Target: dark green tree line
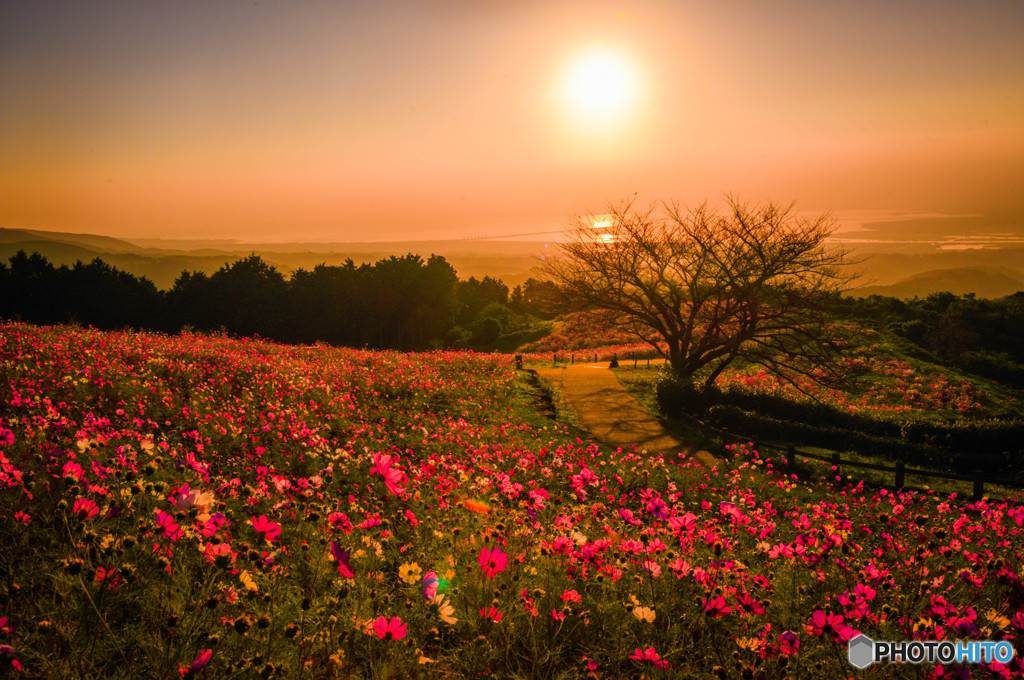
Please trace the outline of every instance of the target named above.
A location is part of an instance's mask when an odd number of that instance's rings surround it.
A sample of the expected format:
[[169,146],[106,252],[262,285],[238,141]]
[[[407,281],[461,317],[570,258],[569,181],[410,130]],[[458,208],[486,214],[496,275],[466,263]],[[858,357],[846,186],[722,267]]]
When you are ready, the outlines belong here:
[[414,350],[466,345],[472,332],[458,328],[459,324],[476,329],[480,315],[488,309],[488,319],[498,318],[498,336],[517,314],[508,308],[509,288],[496,279],[459,281],[454,268],[440,255],[424,259],[417,255],[393,256],[371,264],[356,265],[350,260],[340,266],[319,265],[311,270],[299,269],[289,278],[255,254],[227,265],[212,274],[183,271],[168,291],[159,291],[150,280],[121,271],[97,259],[89,263],[56,267],[39,254],[17,253],[8,264],[0,263],[0,317],[44,324],[75,322],[103,329],[134,328],[173,332],[188,328],[302,343],[322,341],[338,345]]

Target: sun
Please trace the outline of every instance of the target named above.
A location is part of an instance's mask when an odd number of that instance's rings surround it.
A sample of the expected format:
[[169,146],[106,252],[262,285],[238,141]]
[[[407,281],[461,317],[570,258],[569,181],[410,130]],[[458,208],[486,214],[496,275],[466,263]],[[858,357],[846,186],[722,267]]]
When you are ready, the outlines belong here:
[[609,124],[622,120],[634,106],[637,93],[638,76],[634,66],[625,55],[607,48],[596,48],[579,54],[569,62],[565,71],[563,86],[564,102],[576,121],[592,124]]

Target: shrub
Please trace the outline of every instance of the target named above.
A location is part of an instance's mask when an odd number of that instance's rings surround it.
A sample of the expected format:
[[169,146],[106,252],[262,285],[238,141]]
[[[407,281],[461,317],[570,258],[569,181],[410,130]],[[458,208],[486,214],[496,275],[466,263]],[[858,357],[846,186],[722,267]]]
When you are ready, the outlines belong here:
[[659,409],[672,417],[678,417],[682,411],[694,415],[701,415],[711,406],[721,400],[722,394],[715,386],[702,395],[691,380],[681,379],[670,372],[665,370],[656,385],[656,395]]

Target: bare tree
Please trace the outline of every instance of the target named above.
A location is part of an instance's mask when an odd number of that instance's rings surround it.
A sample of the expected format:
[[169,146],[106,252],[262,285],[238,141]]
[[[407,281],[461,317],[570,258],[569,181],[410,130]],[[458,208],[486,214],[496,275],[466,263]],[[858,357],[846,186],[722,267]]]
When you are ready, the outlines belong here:
[[847,252],[826,242],[837,225],[828,213],[812,218],[801,217],[790,207],[769,203],[752,207],[729,196],[727,212],[719,212],[704,204],[688,210],[675,203],[639,210],[629,201],[611,207],[609,215],[579,219],[572,227],[570,240],[562,245],[560,257],[548,261],[544,269],[574,306],[600,311],[610,324],[625,327],[666,357],[676,375],[705,393],[727,366],[740,359],[759,364],[789,381],[802,374],[823,382],[843,376],[836,360],[839,349],[826,313],[831,303],[853,278],[846,272]]

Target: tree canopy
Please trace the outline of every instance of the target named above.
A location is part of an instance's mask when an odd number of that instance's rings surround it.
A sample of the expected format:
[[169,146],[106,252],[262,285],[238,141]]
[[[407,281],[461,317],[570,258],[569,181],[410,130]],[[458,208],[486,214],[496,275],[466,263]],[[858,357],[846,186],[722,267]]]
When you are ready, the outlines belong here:
[[673,202],[641,210],[628,201],[609,208],[609,214],[577,220],[559,258],[547,261],[545,270],[573,306],[603,311],[608,323],[624,327],[665,356],[676,375],[706,392],[724,368],[740,359],[759,364],[786,378],[802,373],[821,379],[838,376],[835,362],[837,346],[826,312],[851,279],[846,251],[827,242],[837,224],[828,213],[808,218],[788,207],[769,202],[754,207],[730,196],[724,212],[704,204],[688,210]]

